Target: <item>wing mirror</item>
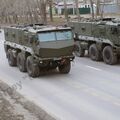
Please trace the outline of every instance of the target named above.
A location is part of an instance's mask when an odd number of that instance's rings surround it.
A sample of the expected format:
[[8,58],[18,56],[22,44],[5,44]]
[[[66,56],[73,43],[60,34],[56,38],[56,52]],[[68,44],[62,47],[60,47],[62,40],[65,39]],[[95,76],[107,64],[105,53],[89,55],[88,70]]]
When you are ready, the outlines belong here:
[[39,41],[37,36],[34,36],[34,40],[36,45],[39,45]]
[[39,41],[37,40],[35,40],[35,44],[38,45],[39,45]]

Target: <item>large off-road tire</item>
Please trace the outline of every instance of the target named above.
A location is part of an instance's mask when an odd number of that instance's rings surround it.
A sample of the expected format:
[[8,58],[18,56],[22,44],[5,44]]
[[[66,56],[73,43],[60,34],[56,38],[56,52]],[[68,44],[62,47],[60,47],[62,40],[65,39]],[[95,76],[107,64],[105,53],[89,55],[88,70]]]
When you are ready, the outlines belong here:
[[85,53],[85,52],[84,48],[83,50],[80,44],[79,43],[75,45],[74,52],[76,56],[80,57],[84,57]]
[[117,58],[117,54],[116,56],[114,52],[113,51],[113,50],[111,46],[106,46],[103,50],[103,59],[106,64],[112,65],[116,64],[118,59]]
[[62,65],[59,65],[58,68],[60,73],[64,74],[68,74],[70,72],[71,66],[71,64],[69,60],[68,62]]
[[14,56],[11,49],[8,49],[7,54],[8,62],[10,66],[16,66],[17,65],[16,58],[15,56],[14,58]]
[[92,60],[96,61],[100,61],[102,57],[101,56],[100,52],[97,47],[96,44],[92,44],[91,46],[90,44],[89,51],[89,55]]
[[17,65],[20,71],[22,72],[26,72],[27,71],[26,66],[26,60],[24,56],[23,57],[22,53],[18,53],[17,58]]
[[32,56],[28,56],[27,59],[26,63],[27,71],[29,75],[30,76],[36,78],[34,77],[39,77],[40,73],[40,69],[38,64],[34,62],[34,60]]
[[6,54],[6,58],[8,58],[7,53],[8,55],[8,50],[7,45],[4,44],[4,49]]

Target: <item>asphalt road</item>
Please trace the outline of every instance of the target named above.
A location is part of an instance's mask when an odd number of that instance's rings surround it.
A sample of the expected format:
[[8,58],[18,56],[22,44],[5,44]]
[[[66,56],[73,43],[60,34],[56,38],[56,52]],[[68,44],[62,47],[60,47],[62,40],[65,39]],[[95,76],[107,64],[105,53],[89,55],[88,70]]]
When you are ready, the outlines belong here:
[[[16,89],[26,97],[33,101],[37,104],[45,109],[51,114],[62,120],[120,120],[120,64],[114,66],[110,66],[105,64],[102,62],[94,62],[90,60],[90,59],[86,57],[82,58],[76,58],[74,62],[72,64],[72,68],[70,74],[66,75],[63,75],[56,72],[50,73],[48,74],[35,79],[28,77],[27,73],[23,73],[19,72],[18,68],[14,67],[9,67],[7,60],[4,53],[3,46],[3,38],[1,35],[0,50],[0,79],[1,79],[6,82],[13,86],[17,85],[16,86]],[[18,85],[16,84],[20,82],[22,82],[22,89],[20,89]]]

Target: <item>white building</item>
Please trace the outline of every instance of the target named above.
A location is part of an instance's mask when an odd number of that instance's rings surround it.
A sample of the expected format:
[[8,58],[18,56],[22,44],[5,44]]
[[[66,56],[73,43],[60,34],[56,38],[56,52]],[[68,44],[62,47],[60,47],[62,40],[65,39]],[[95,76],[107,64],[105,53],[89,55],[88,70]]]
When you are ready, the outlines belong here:
[[[89,14],[90,12],[90,7],[91,9],[90,4],[85,4],[82,2],[80,2],[78,6],[80,11],[80,13],[85,14]],[[72,2],[67,2],[67,9],[69,14],[73,14],[73,16],[76,12],[76,6],[75,2],[71,1]],[[59,2],[56,6],[57,11],[59,15],[63,14],[64,10],[64,2]]]
[[112,1],[114,2],[106,3],[102,3],[100,4],[101,8],[101,11],[103,8],[104,13],[119,13],[120,11],[120,0],[119,2],[116,0]]

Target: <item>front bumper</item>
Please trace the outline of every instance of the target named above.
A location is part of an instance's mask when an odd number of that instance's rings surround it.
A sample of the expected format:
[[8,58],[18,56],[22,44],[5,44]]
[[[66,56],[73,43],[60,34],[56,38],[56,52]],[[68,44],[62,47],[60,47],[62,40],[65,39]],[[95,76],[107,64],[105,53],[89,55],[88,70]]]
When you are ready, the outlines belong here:
[[72,56],[64,56],[58,57],[46,58],[40,58],[36,56],[34,56],[37,60],[41,61],[45,61],[49,60],[52,61],[50,60],[55,61],[59,61],[63,59],[70,59],[68,60],[73,61],[75,57],[76,56],[70,55]]

